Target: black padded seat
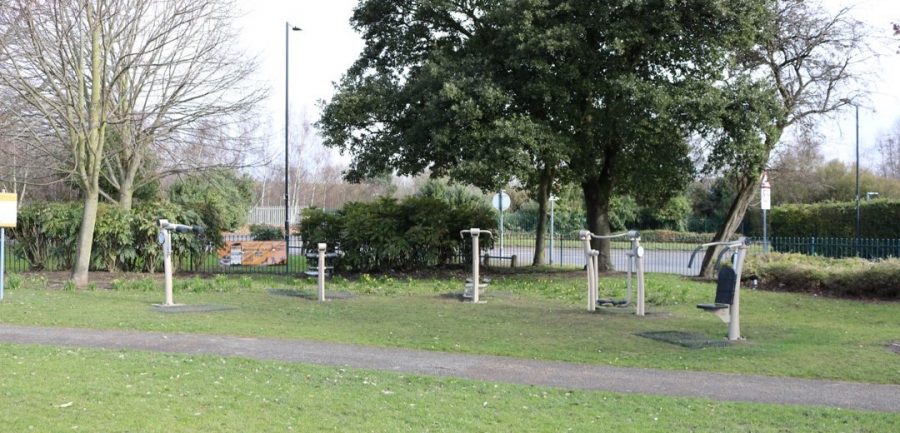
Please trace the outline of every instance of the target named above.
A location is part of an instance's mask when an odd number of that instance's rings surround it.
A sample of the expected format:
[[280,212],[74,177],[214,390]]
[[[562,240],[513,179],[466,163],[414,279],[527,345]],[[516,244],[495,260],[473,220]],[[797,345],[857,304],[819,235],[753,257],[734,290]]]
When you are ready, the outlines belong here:
[[737,280],[737,276],[734,270],[729,267],[723,267],[718,274],[715,302],[711,304],[698,304],[697,308],[712,312],[728,308],[733,303],[735,286]]
[[728,309],[730,306],[730,304],[718,303],[712,304],[697,304],[697,308],[712,312],[724,309]]

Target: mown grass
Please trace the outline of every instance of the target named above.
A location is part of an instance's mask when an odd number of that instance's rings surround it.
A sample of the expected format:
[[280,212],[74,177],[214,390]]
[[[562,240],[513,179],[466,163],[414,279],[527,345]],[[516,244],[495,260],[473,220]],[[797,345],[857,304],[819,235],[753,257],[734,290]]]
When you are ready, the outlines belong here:
[[115,351],[0,345],[0,358],[5,360],[0,380],[0,421],[3,431],[176,432],[284,432],[297,431],[386,432],[409,431],[453,432],[475,431],[492,432],[588,432],[605,431],[628,432],[891,432],[900,428],[900,415],[816,407],[720,402],[694,398],[659,397],[580,391],[401,375],[378,372],[206,356],[194,356]]
[[[46,289],[46,279],[26,277],[19,289],[7,291],[7,300],[0,304],[0,323],[181,332],[310,339],[378,346],[408,348],[663,369],[713,371],[900,384],[900,357],[885,347],[900,338],[900,306],[896,303],[827,299],[803,294],[742,291],[742,331],[747,340],[722,348],[690,349],[637,336],[646,331],[684,331],[722,340],[728,328],[715,317],[695,309],[695,303],[712,301],[714,286],[673,276],[652,274],[647,276],[648,316],[641,318],[628,314],[631,310],[586,312],[584,282],[580,272],[496,276],[484,295],[485,305],[464,304],[448,294],[462,291],[461,274],[429,279],[371,276],[350,280],[339,278],[329,282],[328,290],[355,293],[357,297],[320,303],[297,297],[273,296],[267,289],[314,290],[313,280],[288,280],[267,276],[219,277],[208,279],[178,277],[174,301],[193,305],[208,304],[236,307],[227,311],[184,314],[161,314],[150,305],[163,300],[159,282],[114,283],[116,290],[64,291]],[[625,288],[622,277],[601,278],[601,295],[621,295]]]

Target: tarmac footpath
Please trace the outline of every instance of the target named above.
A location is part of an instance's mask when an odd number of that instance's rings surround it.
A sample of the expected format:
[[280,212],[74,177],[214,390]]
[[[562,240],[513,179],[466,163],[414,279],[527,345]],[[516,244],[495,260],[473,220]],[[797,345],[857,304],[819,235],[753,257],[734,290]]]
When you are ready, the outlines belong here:
[[583,390],[596,390],[664,396],[696,397],[722,401],[821,406],[900,413],[900,385],[890,385],[718,373],[617,367],[550,361],[529,360],[507,357],[450,353],[398,348],[388,348],[305,340],[293,340],[215,335],[0,325],[0,343],[143,351],[178,354],[209,355],[377,370],[388,372],[429,376],[462,378],[480,381],[530,385]]

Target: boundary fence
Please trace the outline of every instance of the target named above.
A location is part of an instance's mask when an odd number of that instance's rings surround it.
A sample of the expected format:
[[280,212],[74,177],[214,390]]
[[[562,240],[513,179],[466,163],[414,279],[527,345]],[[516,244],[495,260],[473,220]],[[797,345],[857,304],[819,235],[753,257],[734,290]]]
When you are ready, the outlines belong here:
[[[770,251],[787,252],[839,258],[856,256],[868,259],[877,259],[900,256],[900,239],[862,239],[857,243],[855,238],[776,237],[768,239]],[[293,236],[290,240],[286,264],[262,266],[234,266],[223,264],[217,251],[211,248],[205,253],[198,256],[173,257],[177,268],[181,272],[212,274],[266,274],[299,275],[308,269],[301,237]],[[641,241],[645,251],[645,271],[686,275],[696,275],[699,271],[700,259],[696,260],[691,269],[687,267],[691,254],[698,244],[690,242],[663,242]],[[483,253],[483,258],[491,267],[527,266],[533,263],[535,238],[533,233],[510,232],[504,233],[502,245],[498,236],[494,241],[493,247]],[[550,239],[546,238],[542,264],[562,268],[582,268],[586,262],[581,241],[575,235],[558,235],[553,238],[552,249]],[[31,271],[30,266],[16,251],[15,240],[7,243],[6,271],[14,273]],[[630,248],[630,242],[616,240],[611,242],[611,260],[616,269],[624,272],[627,262],[626,253]],[[467,240],[460,243],[460,253],[453,260],[453,264],[463,264],[470,260],[469,253],[462,252]],[[761,238],[752,238],[751,254],[761,254],[763,249]],[[54,263],[43,270],[50,271],[68,270],[68,265],[64,263]],[[250,241],[253,237],[230,235],[224,239],[228,242]]]

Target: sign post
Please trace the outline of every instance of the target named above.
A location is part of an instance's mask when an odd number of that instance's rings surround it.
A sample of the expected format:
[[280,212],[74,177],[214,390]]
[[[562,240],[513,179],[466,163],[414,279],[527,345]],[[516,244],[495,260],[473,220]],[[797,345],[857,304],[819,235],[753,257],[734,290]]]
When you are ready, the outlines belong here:
[[760,189],[760,203],[762,211],[763,241],[763,251],[766,255],[768,252],[768,240],[767,217],[767,213],[771,206],[771,186],[768,180],[767,173],[763,172]]
[[5,190],[0,195],[0,301],[4,299],[5,277],[5,228],[15,228],[17,220],[17,197],[15,193],[6,193]]
[[554,238],[555,234],[554,229],[555,222],[554,221],[554,204],[559,198],[551,194],[549,198],[550,206],[550,228],[549,251],[549,264],[553,266],[553,252]]

